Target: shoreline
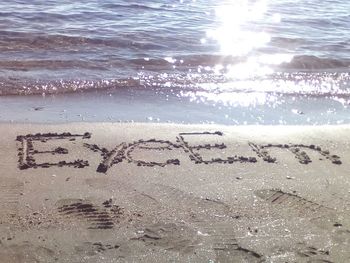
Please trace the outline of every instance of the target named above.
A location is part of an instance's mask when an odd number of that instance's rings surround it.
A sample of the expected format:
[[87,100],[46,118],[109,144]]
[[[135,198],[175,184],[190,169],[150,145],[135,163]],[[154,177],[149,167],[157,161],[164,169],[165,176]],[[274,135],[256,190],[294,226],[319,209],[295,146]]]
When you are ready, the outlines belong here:
[[[39,123],[100,122],[121,122],[172,123],[201,124],[238,125],[327,125],[350,124],[349,110],[341,99],[331,98],[326,98],[296,96],[296,100],[291,96],[280,97],[276,102],[251,102],[242,100],[240,104],[229,100],[225,102],[207,99],[195,93],[183,95],[180,90],[172,92],[168,91],[126,88],[107,91],[101,91],[82,93],[63,94],[40,96],[20,96],[14,97],[0,96],[0,122]],[[238,96],[247,96],[247,93],[237,93]],[[269,94],[260,94],[265,97]]]
[[9,262],[58,262],[163,262],[172,258],[176,262],[329,262],[345,262],[350,259],[348,248],[350,241],[350,180],[348,173],[350,150],[350,125],[334,126],[244,126],[153,124],[70,123],[66,124],[0,124],[0,161],[1,235],[0,256]]

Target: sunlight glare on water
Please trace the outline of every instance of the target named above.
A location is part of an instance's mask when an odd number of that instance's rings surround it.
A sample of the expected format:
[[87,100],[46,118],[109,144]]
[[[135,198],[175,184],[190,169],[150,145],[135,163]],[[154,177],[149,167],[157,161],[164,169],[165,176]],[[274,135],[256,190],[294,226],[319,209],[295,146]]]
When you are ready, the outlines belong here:
[[[179,115],[187,115],[188,106],[192,108],[191,116],[197,116],[197,120],[212,120],[229,124],[240,118],[244,123],[248,117],[240,113],[250,111],[255,117],[250,120],[254,123],[279,123],[280,115],[290,116],[290,107],[300,122],[319,115],[321,107],[324,114],[323,123],[328,123],[328,110],[346,111],[350,104],[350,30],[349,1],[319,0],[190,0],[173,1],[157,0],[115,0],[57,1],[27,1],[11,0],[0,2],[0,96],[15,95],[53,95],[65,93],[80,98],[80,93],[95,92],[99,95],[109,92],[116,92],[122,103],[114,103],[111,112],[128,112],[118,107],[130,103],[126,91],[130,92],[130,98],[141,98],[134,108],[143,107],[145,95],[166,98],[161,107],[171,107],[170,112]],[[160,110],[163,114],[161,119],[168,119],[167,111]],[[273,116],[268,113],[262,119],[262,112],[274,112]],[[151,98],[152,104],[162,100]],[[209,109],[204,115],[203,108]]]
[[[306,80],[295,79],[285,80],[275,79],[274,75],[281,73],[276,70],[281,65],[291,63],[296,54],[292,49],[282,54],[276,50],[269,51],[269,46],[272,39],[272,34],[268,25],[275,25],[283,23],[283,16],[274,9],[271,5],[276,3],[272,0],[259,0],[255,1],[245,0],[239,0],[237,1],[228,1],[215,8],[215,16],[218,23],[218,28],[207,30],[206,35],[208,41],[212,40],[218,43],[220,47],[220,53],[224,56],[229,56],[235,58],[235,63],[231,63],[226,65],[218,64],[213,68],[213,72],[217,74],[223,74],[227,79],[227,83],[219,83],[210,86],[216,90],[220,90],[220,92],[214,92],[208,89],[208,85],[202,83],[200,87],[209,91],[207,92],[186,93],[188,96],[194,98],[199,96],[201,101],[205,100],[209,103],[221,103],[224,101],[224,105],[237,105],[245,107],[260,105],[266,105],[272,102],[278,102],[276,94],[281,93],[298,92],[302,93],[315,91],[327,93],[327,87],[332,92],[339,89],[338,81],[326,76],[317,80]],[[268,97],[265,93],[269,93]],[[249,92],[248,95],[244,92]]]
[[209,30],[206,35],[219,43],[223,55],[228,55],[236,57],[247,58],[244,62],[232,65],[228,65],[226,76],[236,79],[244,79],[271,74],[274,72],[271,66],[280,64],[284,62],[289,62],[293,59],[293,54],[259,54],[258,49],[266,46],[271,40],[271,36],[267,30],[262,26],[262,22],[281,23],[281,15],[276,13],[271,16],[266,15],[269,7],[268,1],[264,0],[253,2],[246,0],[234,1],[216,8],[216,14],[217,18],[220,22],[220,27],[216,30]]
[[[225,76],[232,80],[231,85],[237,85],[240,80],[239,90],[249,90],[252,81],[247,81],[250,79],[267,75],[272,74],[275,70],[270,66],[291,61],[293,56],[290,54],[259,54],[258,49],[267,45],[271,40],[271,35],[261,26],[259,26],[259,21],[268,19],[273,23],[278,23],[282,20],[279,14],[275,14],[271,17],[266,16],[268,9],[268,1],[264,0],[253,2],[246,0],[241,0],[237,1],[231,1],[220,6],[215,9],[215,13],[216,17],[219,22],[219,28],[207,30],[207,38],[219,42],[221,55],[235,57],[239,59],[244,58],[242,62],[227,65],[225,69]],[[226,92],[221,94],[205,93],[197,93],[196,95],[204,96],[208,94],[207,100],[211,101],[222,102],[225,97],[225,104],[247,106],[259,104],[265,104],[266,95],[257,92],[249,93],[249,96],[233,93],[229,97]],[[223,68],[223,65],[217,65],[216,68]],[[242,87],[242,82],[248,86]],[[233,87],[230,87],[231,92]]]
[[226,55],[239,56],[245,56],[255,48],[263,46],[270,41],[270,36],[267,32],[261,31],[246,30],[244,27],[250,22],[258,21],[263,18],[267,8],[267,1],[259,1],[252,4],[245,0],[239,0],[237,1],[232,1],[228,4],[225,4],[216,8],[215,14],[220,23],[219,28],[207,31],[207,37],[215,40],[219,42],[221,48],[221,52]]

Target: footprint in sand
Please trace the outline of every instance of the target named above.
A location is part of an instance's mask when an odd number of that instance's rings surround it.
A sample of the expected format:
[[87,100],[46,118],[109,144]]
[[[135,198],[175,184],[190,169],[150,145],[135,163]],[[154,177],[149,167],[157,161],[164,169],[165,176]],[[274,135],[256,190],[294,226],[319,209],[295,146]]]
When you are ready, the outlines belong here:
[[140,236],[133,239],[136,240],[142,241],[148,246],[157,246],[162,248],[166,250],[171,250],[180,252],[184,253],[188,253],[194,251],[198,242],[198,236],[196,232],[188,226],[184,225],[179,225],[172,223],[159,223],[152,225],[148,226],[143,229],[139,231]]
[[208,198],[195,196],[194,194],[188,193],[175,187],[159,184],[140,185],[138,184],[109,179],[87,179],[86,183],[90,186],[95,188],[104,190],[108,189],[117,190],[129,199],[132,204],[142,210],[143,213],[152,214],[156,211],[162,211],[169,214],[172,212],[176,213],[177,217],[182,216],[187,220],[198,221],[202,222],[215,220],[221,220],[222,218],[230,216],[230,206],[219,200],[215,200]]
[[89,224],[88,229],[111,229],[123,218],[124,214],[124,210],[120,207],[112,204],[112,200],[107,200],[98,206],[93,204],[88,200],[76,199],[64,199],[57,202],[58,208],[58,212],[66,217],[73,217],[84,220]]
[[0,215],[3,221],[6,217],[11,216],[15,216],[18,214],[19,204],[19,200],[24,187],[22,182],[16,179],[12,178],[1,178],[0,183]]
[[235,230],[237,226],[237,223],[231,222],[219,222],[221,223],[207,224],[199,226],[199,231],[203,237],[203,241],[205,238],[210,249],[213,250],[215,254],[216,258],[215,263],[227,263],[231,262],[244,263],[255,263],[266,262],[265,257],[252,249],[245,247],[238,242],[235,237]]
[[104,253],[111,252],[115,253],[115,257],[123,257],[123,247],[119,244],[109,244],[98,241],[94,242],[84,242],[75,246],[74,249],[76,254],[84,254],[88,256],[92,256]]
[[324,229],[333,229],[342,225],[340,221],[336,210],[317,203],[306,199],[297,195],[289,193],[284,192],[280,190],[274,189],[264,189],[255,191],[255,195],[256,195],[270,204],[276,206],[289,212],[294,213],[298,216],[310,218],[313,223],[317,226]]
[[185,192],[179,189],[169,186],[158,184],[154,184],[144,189],[143,193],[146,194],[156,200],[164,206],[165,206],[170,210],[176,211],[177,215],[182,214],[187,218],[191,218],[191,220],[203,222],[204,221],[210,221],[216,219],[221,219],[230,215],[230,207],[224,203],[220,201],[207,198],[198,197],[190,193]]
[[298,249],[297,250],[297,254],[300,258],[299,260],[303,262],[306,260],[308,260],[306,262],[311,263],[311,262],[315,263],[320,262],[318,263],[325,262],[333,263],[333,261],[328,260],[330,253],[328,250],[324,250],[311,246],[306,246],[303,244],[299,244],[302,246]]
[[213,248],[215,252],[216,256],[216,261],[214,262],[221,263],[229,263],[233,262],[246,263],[259,263],[266,262],[263,256],[256,252],[252,250],[245,248],[241,247],[234,238],[230,240],[226,240],[226,242],[215,243]]

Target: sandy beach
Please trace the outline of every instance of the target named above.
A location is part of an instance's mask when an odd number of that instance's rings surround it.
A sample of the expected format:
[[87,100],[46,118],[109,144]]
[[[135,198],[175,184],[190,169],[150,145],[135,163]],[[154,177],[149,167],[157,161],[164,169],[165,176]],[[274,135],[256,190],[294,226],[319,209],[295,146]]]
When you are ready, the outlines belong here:
[[73,123],[60,125],[18,124],[0,124],[1,225],[0,262],[348,262],[350,258],[350,231],[349,126],[321,126],[317,127],[297,126],[284,127],[272,126],[249,126],[243,127],[161,124],[115,124]]
[[255,0],[225,1],[185,0],[175,1],[156,0],[140,1],[111,0],[63,1],[11,1],[0,1],[0,263],[114,263],[118,262],[153,263],[173,262],[184,263],[350,263],[350,1],[317,0],[299,1],[282,0],[276,1]]

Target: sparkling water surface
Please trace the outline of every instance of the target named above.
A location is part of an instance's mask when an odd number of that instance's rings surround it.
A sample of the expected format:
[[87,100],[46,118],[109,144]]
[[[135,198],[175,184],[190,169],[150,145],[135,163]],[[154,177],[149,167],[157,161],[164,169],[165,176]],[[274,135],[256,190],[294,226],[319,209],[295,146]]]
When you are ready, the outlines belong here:
[[[103,117],[89,118],[87,113],[86,120],[148,120],[196,122],[211,122],[229,124],[292,124],[296,123],[327,124],[347,123],[350,94],[350,2],[344,1],[287,0],[185,1],[101,1],[97,0],[75,1],[10,1],[0,2],[0,94],[0,108],[4,113],[0,116],[0,120],[41,121],[40,113],[48,120],[60,121],[52,110],[71,112],[71,117],[66,119],[74,121],[86,112],[81,109],[94,103],[95,108],[89,111],[100,112]],[[15,117],[11,105],[16,105],[28,117]],[[43,110],[31,116],[28,112],[39,105],[44,105]],[[45,97],[12,97],[6,96],[38,94]]]

